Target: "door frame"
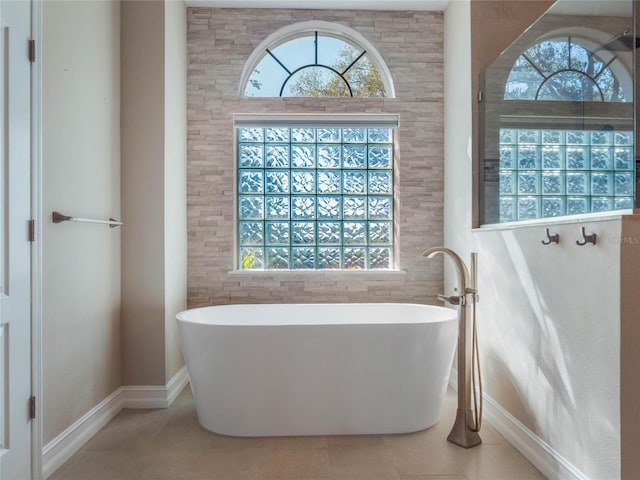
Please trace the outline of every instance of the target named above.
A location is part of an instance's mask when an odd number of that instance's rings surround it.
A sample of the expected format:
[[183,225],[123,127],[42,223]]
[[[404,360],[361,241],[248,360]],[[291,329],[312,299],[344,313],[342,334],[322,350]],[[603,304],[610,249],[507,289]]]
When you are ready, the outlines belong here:
[[42,333],[42,225],[44,217],[42,210],[42,150],[42,42],[43,0],[31,0],[31,37],[35,45],[35,60],[31,64],[31,217],[34,221],[34,240],[32,244],[31,257],[31,390],[36,399],[35,417],[32,421],[31,428],[32,446],[31,457],[32,479],[37,480],[42,479],[43,425]]

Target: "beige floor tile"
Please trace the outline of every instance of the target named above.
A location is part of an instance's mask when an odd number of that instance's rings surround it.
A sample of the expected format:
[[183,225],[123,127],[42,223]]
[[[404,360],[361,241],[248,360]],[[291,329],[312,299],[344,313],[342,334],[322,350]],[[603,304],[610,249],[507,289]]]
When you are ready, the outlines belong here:
[[456,474],[452,475],[422,475],[414,476],[416,475],[406,476],[401,476],[399,480],[468,480],[467,476],[463,474]]
[[149,410],[138,409],[134,410],[123,410],[104,428],[95,435],[85,446],[84,450],[142,450],[155,448],[154,444],[160,432],[170,419],[170,413],[168,409]]
[[396,471],[391,457],[388,448],[384,447],[356,448],[358,447],[337,447],[328,449],[329,457],[330,474],[332,479],[337,480],[347,479],[354,480],[398,480],[399,476]]
[[188,450],[198,450],[211,448],[214,438],[214,434],[200,427],[193,409],[187,409],[181,408],[173,411],[167,423],[161,428],[153,441],[154,449],[163,450],[173,449]]
[[[268,438],[262,437],[239,437],[217,434],[206,429],[199,424],[195,410],[193,407],[184,412],[174,415],[167,425],[166,429],[168,434],[175,436],[178,441],[183,434],[192,435],[197,438],[201,438],[206,444],[206,448],[261,448],[266,446]],[[180,428],[185,429],[180,433]]]
[[122,451],[81,451],[75,455],[52,475],[47,480],[126,480],[129,476],[135,464],[137,459],[128,452]]
[[384,435],[343,435],[341,436],[327,436],[327,442],[329,447],[347,447],[366,448],[376,446],[385,446]]
[[296,437],[286,436],[280,437],[271,437],[265,438],[266,444],[267,447],[276,449],[280,448],[293,449],[307,449],[326,448],[328,445],[326,436],[300,436]]
[[199,453],[195,461],[194,473],[197,479],[208,480],[235,480],[256,479],[261,478],[261,473],[265,464],[266,458],[266,448],[241,448],[237,449],[225,448],[215,448],[208,451]]
[[172,407],[162,410],[124,410],[53,475],[49,480],[265,480],[269,479],[306,480],[536,480],[544,478],[486,422],[481,433],[485,444],[470,450],[465,450],[447,442],[446,438],[455,414],[455,395],[448,393],[443,420],[432,428],[412,434],[297,437],[233,437],[215,434],[199,426],[190,390],[186,388]]
[[461,473],[462,474],[448,475],[411,475],[407,476],[401,475],[399,480],[469,480],[469,477]]
[[464,468],[464,472],[470,480],[544,480],[544,476],[537,471],[516,449],[509,445],[498,445],[484,444],[469,450],[463,450],[459,456]]
[[508,445],[508,443],[504,437],[496,430],[490,425],[486,422],[483,422],[479,433],[482,440],[483,444],[489,444]]
[[384,442],[388,447],[399,448],[407,447],[408,448],[428,448],[434,445],[440,445],[443,443],[442,439],[434,427],[417,432],[404,434],[384,435]]
[[434,444],[427,448],[390,447],[395,467],[399,474],[407,476],[412,475],[458,475],[464,472],[457,458],[452,446],[440,444]]
[[259,473],[259,478],[270,479],[280,479],[305,478],[320,479],[328,478],[329,474],[329,465],[328,452],[326,448],[295,448],[293,449],[267,449],[264,459],[261,465]]
[[212,448],[236,448],[240,449],[245,448],[262,448],[267,446],[268,439],[265,437],[236,437],[216,434],[203,429],[209,436],[210,440],[209,446]]
[[166,428],[161,430],[153,442],[153,450],[162,451],[166,451],[174,449],[188,451],[200,451],[207,450],[212,448],[212,437],[210,433],[199,428],[183,429],[182,428]]
[[181,407],[171,408],[166,411],[165,415],[167,415],[168,419],[165,424],[166,427],[174,427],[187,428],[200,427],[195,409],[192,407]]
[[146,451],[142,452],[134,458],[134,463],[126,480],[202,480],[202,471],[198,468],[199,453],[194,451],[172,449],[170,450]]

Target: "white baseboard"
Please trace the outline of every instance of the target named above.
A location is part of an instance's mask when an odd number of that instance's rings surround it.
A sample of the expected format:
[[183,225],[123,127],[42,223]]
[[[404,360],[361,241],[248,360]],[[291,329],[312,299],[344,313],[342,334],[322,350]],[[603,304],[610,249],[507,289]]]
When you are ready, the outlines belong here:
[[[547,478],[557,480],[590,480],[586,476],[543,440],[536,435],[517,419],[504,409],[501,405],[484,392],[483,396],[484,402],[483,413],[488,422],[530,462]],[[449,382],[450,387],[457,392],[457,369],[452,369]]]
[[175,400],[178,395],[189,381],[187,371],[185,366],[168,382],[166,386],[127,386],[121,387],[123,402],[123,408],[138,409],[168,408]]
[[47,478],[52,474],[115,416],[122,410],[122,393],[120,388],[84,415],[50,442],[43,447],[42,462],[43,478]]
[[167,390],[167,394],[168,406],[172,405],[179,395],[190,381],[186,365],[185,365],[172,378],[166,385]]
[[115,416],[124,408],[168,408],[190,380],[185,366],[164,386],[141,386],[137,387],[129,386],[119,388],[75,422],[58,436],[44,446],[42,454],[43,478],[47,478],[51,475]]

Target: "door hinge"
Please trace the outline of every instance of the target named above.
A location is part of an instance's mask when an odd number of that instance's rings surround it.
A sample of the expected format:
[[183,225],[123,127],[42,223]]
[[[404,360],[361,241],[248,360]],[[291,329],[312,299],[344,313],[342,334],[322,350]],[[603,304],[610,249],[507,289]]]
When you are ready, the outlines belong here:
[[28,241],[30,242],[34,242],[35,240],[35,220],[31,219],[28,223]]
[[35,40],[31,39],[29,41],[29,59],[31,62],[35,62],[36,58],[36,49]]
[[35,419],[36,417],[36,398],[35,396],[31,396],[29,402],[29,418],[31,419]]
[[481,90],[478,91],[477,99],[478,103],[482,103],[484,100],[484,92]]

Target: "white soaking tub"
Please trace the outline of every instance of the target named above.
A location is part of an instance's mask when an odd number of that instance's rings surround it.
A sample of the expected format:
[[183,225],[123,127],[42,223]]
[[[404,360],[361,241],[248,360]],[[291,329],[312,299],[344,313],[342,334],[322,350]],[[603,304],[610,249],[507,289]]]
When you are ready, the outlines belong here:
[[200,425],[216,433],[237,436],[331,435],[397,433],[423,430],[437,422],[441,414],[457,337],[457,310],[435,306],[406,304],[263,304],[214,306],[184,311],[176,315]]

